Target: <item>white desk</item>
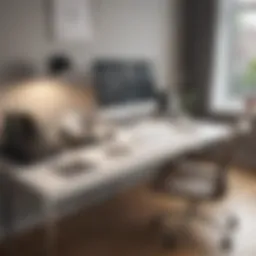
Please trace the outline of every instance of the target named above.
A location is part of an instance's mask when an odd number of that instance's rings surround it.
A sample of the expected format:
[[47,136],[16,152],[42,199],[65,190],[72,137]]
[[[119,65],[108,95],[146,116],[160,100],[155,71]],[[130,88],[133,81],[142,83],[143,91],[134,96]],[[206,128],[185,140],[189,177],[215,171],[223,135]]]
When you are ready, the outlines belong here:
[[[48,161],[13,173],[13,178],[17,181],[31,188],[53,202],[59,201],[76,194],[84,194],[88,191],[103,184],[121,179],[130,175],[137,174],[139,178],[140,173],[147,173],[165,161],[170,160],[180,155],[190,151],[196,150],[229,137],[232,131],[227,127],[222,125],[206,123],[196,123],[191,129],[188,127],[183,130],[177,128],[167,121],[158,122],[154,121],[147,121],[119,131],[120,136],[125,139],[125,143],[128,147],[128,152],[120,156],[111,156],[107,153],[108,143],[90,148],[82,149],[66,153]],[[75,161],[76,159],[81,160],[89,160],[94,166],[90,172],[81,173],[73,177],[64,177],[55,172],[58,164],[64,165],[70,161]]]
[[[195,122],[192,127],[177,127],[173,124],[167,121],[161,120],[148,120],[129,127],[122,128],[118,133],[123,139],[128,147],[127,153],[123,155],[113,157],[108,155],[106,149],[110,145],[107,143],[101,145],[69,152],[39,164],[22,169],[16,170],[11,173],[12,180],[25,186],[36,193],[41,197],[43,204],[43,209],[48,218],[53,221],[58,214],[57,211],[60,203],[70,202],[74,198],[82,196],[86,206],[107,197],[111,189],[112,194],[117,193],[125,187],[133,185],[153,175],[161,164],[185,153],[200,149],[211,144],[227,139],[232,135],[231,128],[227,126],[215,123]],[[76,176],[67,178],[60,175],[56,171],[59,163],[64,164],[76,159],[85,160],[87,159],[94,164],[90,172],[81,173]]]

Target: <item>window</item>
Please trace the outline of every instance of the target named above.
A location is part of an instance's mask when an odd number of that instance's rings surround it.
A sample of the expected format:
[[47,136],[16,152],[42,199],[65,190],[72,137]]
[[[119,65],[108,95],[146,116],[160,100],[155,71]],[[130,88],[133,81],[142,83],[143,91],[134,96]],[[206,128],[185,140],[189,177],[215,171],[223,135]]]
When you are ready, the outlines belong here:
[[213,73],[211,97],[211,109],[215,112],[237,112],[242,110],[243,102],[249,95],[256,94],[256,0],[219,0],[219,12],[216,33],[216,44],[214,58]]

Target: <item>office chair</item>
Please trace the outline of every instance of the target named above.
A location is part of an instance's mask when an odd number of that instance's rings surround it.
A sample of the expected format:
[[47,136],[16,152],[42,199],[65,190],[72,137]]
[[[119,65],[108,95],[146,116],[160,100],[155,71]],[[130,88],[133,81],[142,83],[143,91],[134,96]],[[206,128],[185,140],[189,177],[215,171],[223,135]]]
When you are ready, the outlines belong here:
[[[203,221],[204,223],[209,224],[214,228],[222,228],[223,231],[219,246],[219,249],[226,251],[232,250],[233,244],[232,235],[239,223],[239,221],[235,214],[231,214],[224,219],[224,225],[222,226],[212,218],[200,212],[199,208],[203,202],[218,201],[224,198],[228,190],[228,173],[230,164],[237,155],[237,149],[239,150],[242,140],[244,140],[244,135],[240,132],[245,126],[244,120],[241,119],[235,127],[232,136],[231,140],[225,142],[223,153],[219,148],[217,153],[221,153],[214,164],[209,164],[196,157],[184,157],[164,168],[169,171],[169,175],[165,177],[164,186],[164,192],[176,196],[180,197],[188,202],[188,206],[183,215],[179,217],[184,228],[193,220]],[[169,224],[174,216],[171,214],[167,214],[159,219],[160,223],[163,245],[166,247],[176,247],[179,242],[179,238],[174,236],[178,233]],[[250,124],[247,119],[247,125]]]

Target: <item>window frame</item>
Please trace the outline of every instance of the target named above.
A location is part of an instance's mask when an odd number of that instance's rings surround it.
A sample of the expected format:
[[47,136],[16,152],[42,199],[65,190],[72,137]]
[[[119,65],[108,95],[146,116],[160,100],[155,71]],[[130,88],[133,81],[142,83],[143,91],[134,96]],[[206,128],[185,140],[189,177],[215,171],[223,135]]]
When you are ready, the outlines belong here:
[[235,20],[237,15],[242,12],[255,10],[256,13],[256,3],[243,3],[236,0],[219,0],[215,32],[215,39],[214,54],[212,76],[211,83],[210,98],[210,111],[214,113],[234,114],[239,113],[243,111],[244,95],[238,95],[231,93],[230,87],[232,86],[232,67],[234,62],[235,54],[233,54],[236,46],[234,42],[237,35],[237,29]]

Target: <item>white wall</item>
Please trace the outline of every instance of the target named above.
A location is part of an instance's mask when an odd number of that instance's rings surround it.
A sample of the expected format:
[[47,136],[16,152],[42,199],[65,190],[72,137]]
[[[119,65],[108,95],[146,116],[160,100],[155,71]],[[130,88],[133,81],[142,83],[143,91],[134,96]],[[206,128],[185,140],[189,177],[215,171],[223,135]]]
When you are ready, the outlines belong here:
[[169,84],[175,80],[177,57],[177,41],[176,30],[178,23],[177,11],[178,7],[178,0],[91,0],[92,13],[93,19],[94,38],[93,42],[72,44],[55,42],[51,39],[47,25],[46,1],[40,0],[2,0],[0,3],[0,29],[1,33],[0,50],[0,65],[8,59],[17,57],[22,58],[31,59],[37,66],[43,70],[44,64],[48,56],[52,53],[63,51],[67,52],[75,61],[80,70],[87,69],[92,58],[104,57],[148,58],[152,60],[156,68],[156,74],[159,85],[163,86]]
[[1,62],[7,59],[14,58],[28,58],[35,62],[39,67],[43,66],[46,59],[51,53],[55,53],[57,51],[66,51],[80,65],[87,62],[87,60],[90,56],[88,49],[90,52],[90,47],[84,43],[74,44],[73,45],[53,41],[49,32],[49,14],[47,17],[47,10],[46,5],[47,1],[43,0],[4,0],[0,2],[0,29],[1,33],[0,50],[0,58]]

